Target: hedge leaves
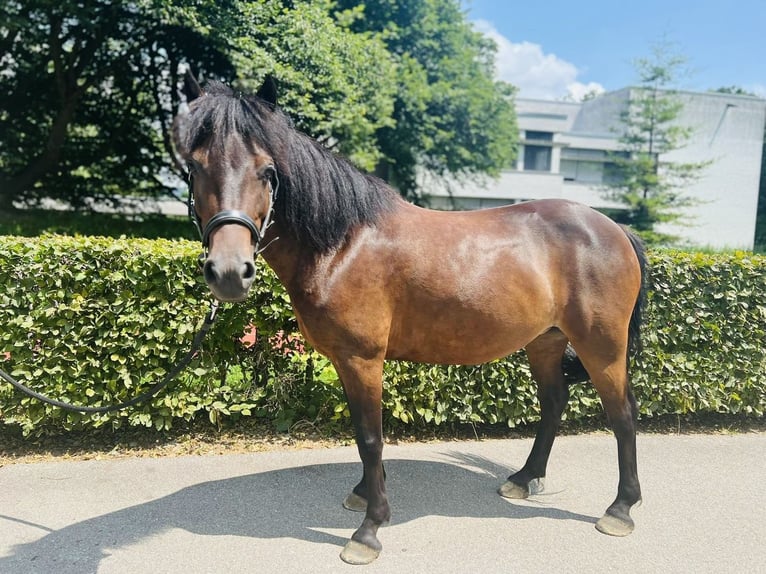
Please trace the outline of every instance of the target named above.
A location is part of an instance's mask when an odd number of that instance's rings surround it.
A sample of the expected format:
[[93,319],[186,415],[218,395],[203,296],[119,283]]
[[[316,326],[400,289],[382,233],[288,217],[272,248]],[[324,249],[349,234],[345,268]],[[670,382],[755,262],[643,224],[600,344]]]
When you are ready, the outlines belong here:
[[[129,399],[159,380],[185,354],[209,306],[208,290],[199,277],[195,260],[200,248],[195,242],[46,236],[35,238],[0,237],[0,368],[51,397],[82,404],[103,405]],[[0,385],[0,415],[6,424],[20,425],[26,433],[102,426],[141,425],[165,430],[178,420],[204,417],[216,425],[245,416],[268,417],[281,430],[300,422],[345,423],[349,416],[337,375],[328,360],[303,345],[284,290],[266,265],[259,261],[258,277],[247,303],[225,307],[196,360],[164,393],[139,407],[119,413],[87,416],[65,412],[25,397],[9,385]],[[650,293],[644,335],[645,351],[631,372],[634,388],[643,416],[671,413],[716,412],[762,415],[766,409],[766,257],[742,253],[709,255],[662,251],[651,254]],[[462,367],[390,362],[385,369],[384,406],[388,423],[421,425],[464,422],[516,425],[536,421],[539,409],[524,352],[480,366]],[[567,418],[586,418],[601,413],[600,401],[589,384],[573,386]],[[253,325],[259,331],[255,343],[242,341]]]

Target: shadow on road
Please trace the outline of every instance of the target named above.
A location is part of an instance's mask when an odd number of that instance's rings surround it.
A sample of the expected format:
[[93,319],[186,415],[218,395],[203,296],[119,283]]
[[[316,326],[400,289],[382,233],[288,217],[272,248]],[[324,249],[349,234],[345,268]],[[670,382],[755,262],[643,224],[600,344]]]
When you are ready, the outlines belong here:
[[[108,550],[133,545],[170,529],[178,528],[203,536],[226,535],[266,539],[289,537],[311,542],[336,544],[340,549],[347,540],[319,530],[324,529],[349,529],[349,534],[361,523],[362,515],[343,510],[341,501],[358,479],[361,469],[359,464],[337,463],[300,467],[252,474],[196,484],[160,498],[78,522],[48,533],[37,541],[12,547],[9,555],[0,559],[0,572],[56,572],[62,574],[96,572],[102,559],[108,556]],[[597,518],[569,512],[546,505],[512,504],[499,497],[495,491],[510,471],[488,459],[457,453],[445,453],[445,462],[387,459],[388,488],[393,514],[392,524],[399,524],[430,516],[482,518],[509,518],[508,528],[516,527],[509,521],[541,517],[558,520],[573,520],[594,523]],[[0,520],[18,520],[11,516],[0,516]],[[151,480],[163,480],[160,475]]]

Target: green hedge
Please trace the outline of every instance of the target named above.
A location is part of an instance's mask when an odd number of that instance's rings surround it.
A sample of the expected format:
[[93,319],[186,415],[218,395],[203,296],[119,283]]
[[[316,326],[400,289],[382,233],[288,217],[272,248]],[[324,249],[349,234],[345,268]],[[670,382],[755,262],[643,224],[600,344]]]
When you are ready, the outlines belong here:
[[[130,398],[158,380],[185,354],[210,301],[195,262],[200,247],[193,242],[160,240],[76,238],[49,235],[37,238],[0,237],[0,367],[44,393],[71,402],[103,405]],[[286,294],[268,268],[260,262],[257,282],[247,304],[226,306],[197,359],[162,396],[130,411],[100,415],[72,414],[27,398],[9,385],[0,383],[0,415],[4,422],[34,433],[101,426],[143,425],[165,430],[178,420],[205,417],[215,424],[245,416],[266,417],[282,430],[302,421],[325,424],[346,423],[348,413],[334,369],[324,357],[303,348]],[[643,414],[710,412],[762,414],[766,408],[766,257],[743,254],[720,255],[659,252],[651,254],[650,296],[644,333],[645,351],[633,372],[634,388]],[[533,384],[523,352],[505,359],[474,367],[448,367],[392,362],[386,365],[384,403],[388,424],[436,424],[447,422],[503,423],[513,426],[536,420],[539,412]],[[566,417],[575,419],[597,415],[602,410],[591,385],[576,385]],[[248,346],[240,340],[250,324],[259,328],[257,344]]]

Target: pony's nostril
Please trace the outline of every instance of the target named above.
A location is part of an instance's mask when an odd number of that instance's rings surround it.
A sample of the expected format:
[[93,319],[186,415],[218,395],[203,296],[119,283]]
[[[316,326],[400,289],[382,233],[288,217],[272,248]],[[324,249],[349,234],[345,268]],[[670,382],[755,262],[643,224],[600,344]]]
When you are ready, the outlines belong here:
[[216,297],[222,301],[241,301],[246,297],[255,276],[255,266],[252,260],[248,262],[235,258],[219,258],[211,257],[204,263],[202,272],[204,279]]
[[215,266],[212,260],[208,259],[202,266],[203,274],[205,279],[208,284],[217,284],[219,277],[216,271]]
[[249,281],[253,279],[255,275],[255,267],[253,263],[249,261],[244,263],[242,274],[242,280]]

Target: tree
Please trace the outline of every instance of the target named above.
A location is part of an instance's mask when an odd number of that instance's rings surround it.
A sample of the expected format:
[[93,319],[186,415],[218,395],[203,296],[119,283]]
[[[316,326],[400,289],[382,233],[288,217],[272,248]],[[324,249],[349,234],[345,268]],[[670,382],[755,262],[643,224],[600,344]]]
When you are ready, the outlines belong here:
[[232,66],[221,45],[201,29],[184,23],[198,21],[210,4],[199,3],[200,9],[182,9],[169,2],[59,1],[34,0],[23,2],[5,2],[0,10],[0,51],[6,55],[0,61],[0,88],[6,96],[0,102],[0,206],[9,209],[14,201],[30,202],[45,197],[60,198],[80,208],[87,198],[112,198],[135,191],[148,195],[161,193],[168,188],[158,176],[176,168],[171,161],[169,128],[179,103],[175,87],[180,61],[191,61],[198,67],[230,75]]
[[345,22],[334,19],[330,12],[331,2],[323,0],[308,2],[236,2],[234,8],[219,15],[235,21],[233,39],[229,42],[237,71],[236,84],[244,91],[254,92],[260,85],[266,73],[276,78],[279,85],[279,105],[288,112],[298,128],[313,136],[329,148],[348,157],[360,168],[372,172],[382,155],[376,136],[377,130],[394,124],[392,117],[395,94],[399,88],[394,61],[381,40],[352,30]]
[[[510,88],[491,81],[492,46],[469,28],[456,0],[405,2],[395,12],[382,10],[379,18],[404,14],[402,22],[377,21],[375,32],[360,25],[361,8],[339,9],[333,0],[201,0],[193,3],[176,0],[58,0],[5,1],[0,7],[0,90],[9,97],[0,98],[0,208],[9,209],[14,201],[33,202],[44,197],[55,197],[84,208],[92,198],[118,199],[125,194],[158,195],[176,190],[183,167],[175,158],[169,135],[179,104],[179,78],[188,65],[205,80],[219,79],[251,92],[270,73],[280,82],[281,104],[301,128],[369,171],[383,164],[401,190],[415,193],[415,169],[420,163],[437,173],[496,171],[510,158],[516,137],[512,103],[505,98]],[[423,33],[407,28],[409,23],[425,26]],[[452,9],[443,15],[433,9],[440,6]]]
[[674,240],[673,236],[658,231],[655,226],[661,223],[681,223],[684,218],[683,208],[695,205],[698,201],[684,193],[683,189],[700,176],[702,171],[710,162],[687,163],[669,162],[665,155],[684,146],[691,134],[691,129],[677,123],[684,104],[671,88],[686,58],[671,54],[663,45],[653,48],[652,57],[638,60],[636,66],[640,84],[631,90],[627,108],[620,116],[620,151],[611,155],[612,182],[605,191],[608,198],[625,206],[613,216],[618,222],[630,225],[649,243],[664,243]]
[[383,40],[396,62],[398,79],[393,115],[394,123],[377,131],[377,139],[382,155],[377,171],[411,199],[419,198],[417,171],[422,168],[437,176],[469,177],[479,173],[496,175],[514,160],[518,138],[512,85],[493,80],[496,47],[493,42],[472,28],[458,0],[386,0],[378,2],[365,2],[361,0],[337,0],[335,15],[337,19],[348,22],[352,29],[362,33],[370,33]]
[[274,73],[282,82],[283,104],[301,127],[371,170],[380,156],[373,133],[380,127],[392,123],[394,68],[381,41],[354,33],[334,22],[323,3],[212,1],[190,3],[168,0],[144,0],[139,2],[35,0],[5,3],[0,9],[0,48],[8,55],[0,60],[0,89],[11,96],[0,101],[0,207],[10,209],[13,201],[33,202],[44,197],[60,198],[80,208],[93,198],[116,200],[127,194],[156,195],[174,192],[183,169],[172,149],[170,131],[180,103],[178,93],[181,74],[188,65],[205,78],[236,82],[244,89],[261,81],[265,73]]

